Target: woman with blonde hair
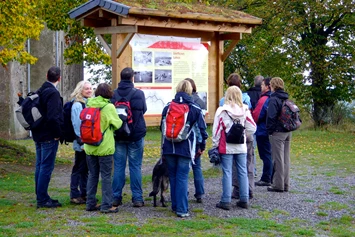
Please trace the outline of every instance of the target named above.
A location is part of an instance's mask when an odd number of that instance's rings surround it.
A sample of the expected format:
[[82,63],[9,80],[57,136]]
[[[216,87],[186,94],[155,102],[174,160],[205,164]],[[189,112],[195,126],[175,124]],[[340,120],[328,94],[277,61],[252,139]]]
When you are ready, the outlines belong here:
[[80,114],[82,110],[85,106],[87,99],[91,97],[93,92],[91,83],[87,81],[80,81],[76,86],[76,87],[71,95],[71,99],[73,103],[71,110],[71,119],[75,134],[77,139],[73,141],[73,149],[75,152],[75,156],[74,165],[72,169],[70,185],[70,202],[74,204],[85,204],[87,195],[86,190],[87,190],[88,170],[85,151],[83,149],[83,144],[80,138],[80,124],[81,126]]
[[[249,194],[247,170],[246,164],[248,163],[246,158],[247,154],[246,136],[253,134],[257,129],[247,105],[243,104],[242,99],[242,91],[236,86],[230,86],[226,91],[224,104],[216,110],[213,126],[213,132],[212,143],[213,147],[217,147],[221,156],[222,172],[223,170],[222,185],[223,191],[221,197],[221,201],[215,207],[227,210],[231,209],[232,169],[233,164],[236,164],[239,186],[240,201],[237,202],[237,206],[243,208],[248,208]],[[226,140],[226,135],[229,131],[236,120],[238,120],[245,128],[245,134],[243,143],[241,144],[228,143]]]
[[[206,132],[206,126],[203,114],[201,108],[193,102],[193,98],[191,97],[193,89],[191,83],[186,80],[182,80],[177,86],[176,90],[177,92],[172,102],[167,104],[163,110],[161,125],[164,138],[163,137],[162,156],[166,158],[169,173],[170,189],[172,207],[172,211],[174,211],[178,217],[189,217],[188,200],[188,183],[189,167],[191,162],[194,162],[195,155],[196,139],[196,135],[193,128],[196,123],[201,136],[201,141],[199,144],[201,154],[205,150],[206,142],[208,135]],[[166,124],[168,123],[166,117],[172,106],[180,106],[176,104],[188,105],[189,111],[187,115],[187,120],[186,124],[190,124],[189,130],[187,132],[188,136],[185,139],[178,142],[169,140],[166,137],[164,133]]]

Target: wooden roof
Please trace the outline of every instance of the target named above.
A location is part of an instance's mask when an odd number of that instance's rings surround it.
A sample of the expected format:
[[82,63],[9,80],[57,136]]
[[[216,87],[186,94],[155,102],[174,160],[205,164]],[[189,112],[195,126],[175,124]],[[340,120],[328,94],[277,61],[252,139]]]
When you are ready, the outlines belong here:
[[153,9],[151,1],[139,0],[123,0],[119,1],[103,0],[92,0],[68,12],[70,17],[77,20],[82,20],[82,25],[93,27],[106,27],[111,26],[111,19],[117,19],[118,25],[131,25],[145,27],[151,27],[177,29],[183,29],[216,32],[226,32],[251,33],[252,28],[262,23],[262,19],[250,15],[242,12],[218,7],[207,6],[201,3],[192,5],[181,3],[170,3],[167,1],[157,2]]

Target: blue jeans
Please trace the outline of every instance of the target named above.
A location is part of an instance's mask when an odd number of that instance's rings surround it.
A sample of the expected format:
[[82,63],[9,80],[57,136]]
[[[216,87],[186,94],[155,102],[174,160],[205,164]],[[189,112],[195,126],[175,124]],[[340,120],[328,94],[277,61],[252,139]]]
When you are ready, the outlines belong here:
[[260,180],[264,181],[265,182],[271,183],[272,180],[273,164],[271,152],[271,145],[268,136],[258,136],[256,137],[257,143],[257,145],[259,153],[260,158],[263,162],[263,172]]
[[143,202],[142,179],[141,169],[143,156],[144,142],[144,138],[143,138],[135,142],[115,141],[114,166],[114,170],[112,187],[114,200],[122,200],[122,191],[125,184],[125,172],[127,160],[128,158],[130,177],[130,186],[132,194],[132,202]]
[[171,198],[172,208],[173,212],[174,211],[178,214],[183,214],[188,213],[188,183],[189,167],[191,160],[190,158],[180,156],[176,155],[167,155],[165,156],[168,166]]
[[195,195],[195,198],[202,198],[202,197],[205,192],[204,191],[204,180],[202,172],[201,163],[201,156],[198,157],[194,159],[195,164],[192,164],[192,168],[194,177]]
[[40,142],[35,142],[36,150],[36,161],[35,180],[35,184],[37,204],[40,205],[44,204],[50,200],[50,197],[48,193],[48,188],[51,177],[54,167],[59,141],[57,140],[50,140],[52,141]]
[[249,193],[248,180],[246,162],[247,164],[246,156],[247,156],[246,152],[241,154],[221,154],[222,168],[223,173],[222,182],[223,192],[222,190],[221,202],[227,203],[231,203],[232,183],[232,173],[233,159],[236,165],[239,188],[240,201],[244,202],[248,202],[249,198]]
[[[72,169],[70,187],[70,198],[86,197],[87,196],[86,192],[87,188],[88,172],[88,168],[86,158],[86,154],[84,151],[78,152],[80,151],[75,151],[75,158],[74,165]],[[80,192],[79,190],[80,187]]]
[[111,181],[112,163],[113,155],[103,156],[99,156],[87,155],[87,161],[89,172],[87,187],[87,200],[86,205],[88,209],[95,207],[97,203],[96,196],[99,179],[99,175],[101,174],[102,201],[101,206],[101,210],[106,210],[112,208],[112,194]]

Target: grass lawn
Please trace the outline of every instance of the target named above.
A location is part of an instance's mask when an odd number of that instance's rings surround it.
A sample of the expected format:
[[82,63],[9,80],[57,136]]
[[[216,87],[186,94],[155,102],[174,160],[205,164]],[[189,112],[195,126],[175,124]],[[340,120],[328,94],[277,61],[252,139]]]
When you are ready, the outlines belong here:
[[[55,194],[65,206],[54,210],[37,210],[35,206],[34,182],[33,178],[34,164],[34,145],[32,140],[20,140],[7,142],[0,140],[0,236],[205,236],[355,236],[355,209],[337,202],[326,202],[319,207],[315,214],[320,218],[328,216],[329,211],[336,211],[349,210],[336,218],[312,224],[307,223],[302,219],[296,219],[276,221],[270,217],[289,214],[281,208],[271,211],[260,208],[258,215],[253,218],[234,217],[220,218],[206,215],[202,209],[193,210],[193,218],[187,219],[179,219],[167,209],[157,207],[156,211],[165,212],[165,218],[154,218],[141,222],[133,214],[126,211],[115,215],[95,215],[82,211],[83,207],[74,206],[69,204],[68,195],[68,184],[54,186],[50,184],[50,192]],[[323,131],[303,130],[293,132],[291,161],[292,165],[291,176],[296,170],[301,176],[292,178],[302,178],[302,174],[309,175],[309,168],[330,179],[337,177],[343,178],[354,177],[355,163],[355,135],[347,132],[332,133]],[[160,131],[156,128],[150,128],[145,139],[144,161],[143,166],[154,165],[160,154]],[[61,145],[58,152],[57,165],[71,164],[73,159],[73,152],[70,146]],[[338,189],[335,183],[334,187],[329,187],[329,192],[339,195],[355,195],[355,184],[349,184],[347,190]],[[205,178],[221,177],[221,172],[213,168],[204,169]],[[151,175],[145,175],[142,180],[145,186],[150,185]],[[211,167],[205,158],[203,166]],[[261,171],[261,161],[258,159],[258,170]],[[306,203],[313,203],[317,200],[307,199]],[[207,147],[211,147],[211,140],[209,139]],[[355,199],[351,206],[355,206]],[[124,198],[128,201],[129,197]]]

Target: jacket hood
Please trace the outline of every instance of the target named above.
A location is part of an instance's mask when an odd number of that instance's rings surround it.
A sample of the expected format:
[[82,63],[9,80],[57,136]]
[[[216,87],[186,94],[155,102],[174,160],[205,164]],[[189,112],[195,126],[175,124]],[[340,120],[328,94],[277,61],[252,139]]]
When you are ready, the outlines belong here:
[[189,103],[187,104],[193,103],[193,99],[192,96],[191,96],[184,92],[178,92],[177,94],[176,92],[175,98],[173,100],[174,102],[181,103]]
[[271,97],[276,97],[282,100],[284,100],[288,99],[289,96],[288,93],[283,90],[278,90],[274,91],[272,94],[271,92]]
[[230,116],[234,118],[240,117],[244,117],[245,115],[245,111],[248,110],[248,106],[244,104],[243,103],[243,107],[240,107],[236,105],[232,107],[232,106],[228,104],[224,104],[224,105],[218,108],[216,112],[216,116],[220,115],[223,111],[227,111]]
[[99,97],[89,98],[88,99],[87,106],[90,107],[98,108],[101,107],[105,106],[108,103],[110,103],[110,100],[108,99],[103,98],[102,96],[97,96]]

